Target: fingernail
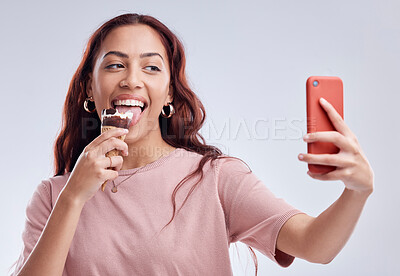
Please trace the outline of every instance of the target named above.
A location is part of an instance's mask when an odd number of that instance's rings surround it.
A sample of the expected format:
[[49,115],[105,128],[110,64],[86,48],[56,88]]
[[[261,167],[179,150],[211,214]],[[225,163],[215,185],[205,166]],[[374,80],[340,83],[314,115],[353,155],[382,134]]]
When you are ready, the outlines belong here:
[[311,137],[307,134],[303,136],[303,139],[307,140],[308,139]]
[[125,133],[128,133],[130,131],[127,129],[123,129],[124,134]]
[[323,98],[321,97],[320,99],[323,104],[326,104],[328,102]]
[[301,153],[298,157],[298,158],[302,160],[304,157]]

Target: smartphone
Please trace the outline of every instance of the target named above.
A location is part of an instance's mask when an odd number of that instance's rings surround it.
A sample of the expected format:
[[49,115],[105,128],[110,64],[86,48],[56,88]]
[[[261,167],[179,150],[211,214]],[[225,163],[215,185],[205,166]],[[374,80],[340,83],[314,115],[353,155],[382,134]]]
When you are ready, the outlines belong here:
[[[327,114],[320,104],[318,100],[322,97],[332,104],[333,106],[343,119],[343,82],[339,77],[327,76],[312,76],[307,79],[306,86],[307,112],[307,133],[327,131],[336,131]],[[334,154],[339,152],[339,149],[333,143],[327,142],[314,142],[312,143],[308,143],[308,153],[313,154]],[[308,164],[309,171],[315,173],[327,173],[336,169],[336,167],[332,166]]]

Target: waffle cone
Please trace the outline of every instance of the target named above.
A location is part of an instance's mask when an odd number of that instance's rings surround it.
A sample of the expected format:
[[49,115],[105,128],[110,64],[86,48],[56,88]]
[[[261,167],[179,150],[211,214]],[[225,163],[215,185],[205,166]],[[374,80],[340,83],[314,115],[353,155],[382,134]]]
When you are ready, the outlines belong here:
[[[113,149],[105,154],[106,157],[111,157],[120,155],[120,151],[115,149]],[[101,131],[101,133],[103,133],[109,130],[116,128],[117,127],[111,126],[102,126]],[[102,184],[101,189],[103,191],[105,190],[106,184],[108,180],[107,180]],[[123,135],[118,137],[117,138],[123,141],[125,140],[126,135]]]

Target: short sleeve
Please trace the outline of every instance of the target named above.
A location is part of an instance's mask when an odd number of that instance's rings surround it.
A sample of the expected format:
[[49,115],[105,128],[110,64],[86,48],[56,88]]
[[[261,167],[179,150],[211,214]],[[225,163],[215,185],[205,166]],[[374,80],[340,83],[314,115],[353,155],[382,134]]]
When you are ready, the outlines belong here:
[[19,258],[17,262],[15,270],[13,275],[16,275],[26,261],[28,257],[32,251],[38,240],[45,226],[50,215],[52,209],[51,204],[51,200],[50,185],[44,181],[40,184],[39,184],[34,192],[32,197],[29,202],[26,209],[26,217],[25,226],[22,235],[23,245],[23,249]]
[[224,158],[219,160],[217,167],[218,192],[224,212],[230,243],[240,241],[256,249],[278,264],[283,267],[287,267],[294,261],[294,257],[278,250],[276,246],[277,239],[280,229],[289,218],[296,214],[304,213],[289,204],[284,200],[275,196],[266,186],[263,182],[258,179],[242,161],[232,158]]

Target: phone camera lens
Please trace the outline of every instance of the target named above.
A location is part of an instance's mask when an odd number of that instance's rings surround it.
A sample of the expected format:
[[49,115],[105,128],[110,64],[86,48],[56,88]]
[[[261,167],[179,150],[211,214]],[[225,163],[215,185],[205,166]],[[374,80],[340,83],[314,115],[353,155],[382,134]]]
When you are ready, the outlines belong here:
[[313,84],[314,87],[317,87],[319,83],[318,81],[314,81]]

